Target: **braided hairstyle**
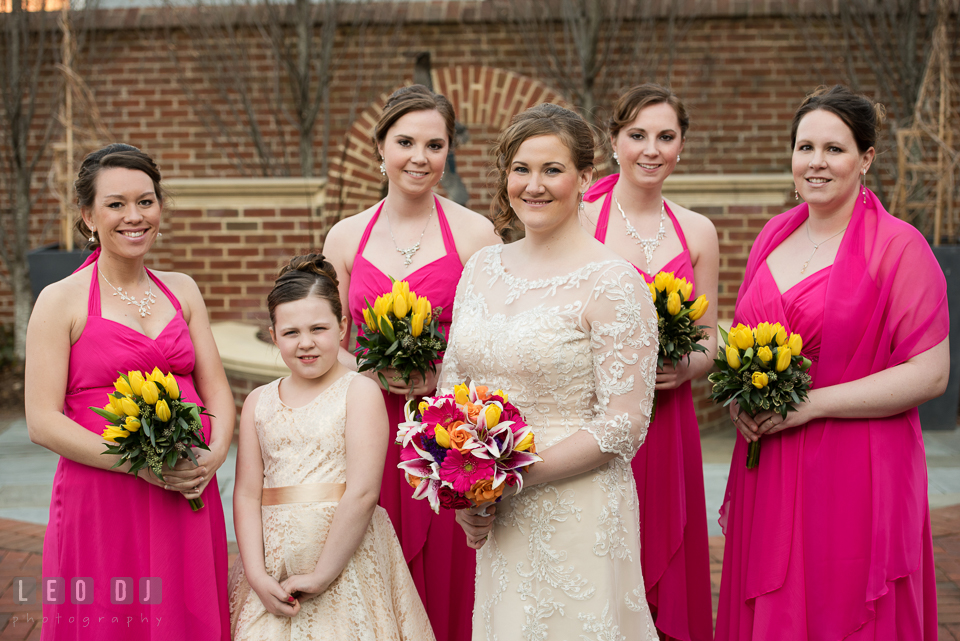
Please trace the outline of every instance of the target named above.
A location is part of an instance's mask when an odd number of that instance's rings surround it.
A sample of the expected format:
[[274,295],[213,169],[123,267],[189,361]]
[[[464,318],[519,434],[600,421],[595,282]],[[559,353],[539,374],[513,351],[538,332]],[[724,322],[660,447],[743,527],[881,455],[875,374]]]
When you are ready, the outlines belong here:
[[503,238],[521,225],[509,201],[508,186],[511,164],[522,143],[531,138],[549,135],[557,136],[568,148],[578,172],[593,167],[597,143],[594,129],[577,113],[551,103],[542,103],[514,116],[509,126],[502,131],[493,150],[496,174],[495,192],[491,207],[491,214],[497,234]]
[[[82,209],[92,207],[96,198],[96,184],[100,171],[107,168],[124,168],[144,172],[152,181],[157,200],[161,207],[167,195],[161,186],[161,174],[154,160],[140,149],[124,143],[113,143],[87,155],[82,162],[77,179],[74,184],[77,195],[77,206]],[[88,237],[92,233],[81,216],[75,221],[75,230],[83,237]],[[95,248],[100,245],[98,232],[92,232],[94,240],[89,242],[89,246]]]
[[336,318],[340,320],[343,316],[338,286],[338,280],[335,268],[319,253],[312,253],[307,255],[297,256],[281,269],[273,288],[266,299],[272,327],[275,322],[275,311],[277,306],[315,296],[328,302]]

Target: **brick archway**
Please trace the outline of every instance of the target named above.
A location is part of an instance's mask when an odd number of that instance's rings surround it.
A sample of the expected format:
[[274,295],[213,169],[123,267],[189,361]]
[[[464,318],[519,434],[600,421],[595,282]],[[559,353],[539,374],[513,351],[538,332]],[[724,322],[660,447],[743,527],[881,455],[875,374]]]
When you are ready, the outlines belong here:
[[[432,74],[434,90],[446,96],[453,105],[459,121],[469,128],[469,141],[457,149],[458,170],[470,195],[468,207],[482,213],[488,210],[491,197],[488,188],[489,150],[500,130],[506,126],[514,115],[536,104],[551,102],[568,106],[560,94],[540,81],[504,69],[482,66],[455,66],[433,69]],[[392,90],[370,103],[350,127],[337,161],[331,164],[330,181],[327,192],[327,212],[337,218],[350,215],[370,206],[380,198],[381,178],[371,139],[373,129]]]

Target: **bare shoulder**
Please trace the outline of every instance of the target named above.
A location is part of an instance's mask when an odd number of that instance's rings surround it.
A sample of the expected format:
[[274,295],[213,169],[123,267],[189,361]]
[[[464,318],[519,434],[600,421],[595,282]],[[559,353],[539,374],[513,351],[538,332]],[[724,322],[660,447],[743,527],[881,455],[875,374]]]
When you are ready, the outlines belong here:
[[327,234],[324,244],[324,254],[328,256],[335,254],[346,254],[351,248],[355,251],[365,230],[379,205],[379,201],[377,204],[356,214],[351,215],[338,221]]
[[91,265],[78,272],[45,287],[38,296],[31,317],[47,322],[51,321],[71,325],[86,318],[88,296],[94,267]]
[[603,198],[590,202],[584,201],[582,212],[580,216],[581,225],[591,236],[595,235],[598,221],[603,202]]
[[347,396],[348,400],[351,404],[358,403],[368,406],[377,399],[382,399],[381,388],[369,377],[362,375],[355,375],[348,385]]
[[254,410],[263,391],[269,384],[265,384],[256,388],[248,394],[244,402],[242,411],[245,412]]
[[447,199],[438,196],[456,242],[458,250],[462,257],[468,258],[483,247],[502,243],[496,233],[492,221],[485,216]]
[[668,201],[670,208],[680,225],[689,244],[693,247],[704,248],[708,242],[717,245],[718,239],[716,228],[713,222],[706,216],[676,204],[672,201]]

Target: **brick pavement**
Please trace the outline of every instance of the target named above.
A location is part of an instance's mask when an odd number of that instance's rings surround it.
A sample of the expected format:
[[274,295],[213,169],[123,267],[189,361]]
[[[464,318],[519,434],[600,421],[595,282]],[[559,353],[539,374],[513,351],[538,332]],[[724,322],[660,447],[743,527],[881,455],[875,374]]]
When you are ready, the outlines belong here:
[[[39,641],[41,613],[37,606],[16,606],[13,601],[12,578],[16,576],[40,576],[43,534],[47,526],[0,519],[0,641],[13,640]],[[931,510],[931,520],[937,576],[939,627],[939,641],[960,641],[960,505]],[[710,537],[710,556],[711,578],[715,612],[717,603],[723,554],[723,536]],[[234,551],[230,556],[231,563],[236,555]]]

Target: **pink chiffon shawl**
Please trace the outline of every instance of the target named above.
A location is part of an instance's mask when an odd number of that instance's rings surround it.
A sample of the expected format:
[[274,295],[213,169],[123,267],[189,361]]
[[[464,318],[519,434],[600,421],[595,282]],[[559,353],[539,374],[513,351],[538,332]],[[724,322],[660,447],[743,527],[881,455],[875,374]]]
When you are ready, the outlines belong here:
[[[713,628],[707,523],[699,429],[690,386],[689,381],[675,390],[657,391],[657,412],[644,443],[631,463],[637,487],[640,512],[641,560],[647,599],[658,629],[672,638],[684,641],[709,641],[713,636]],[[597,223],[595,238],[605,243],[614,186],[620,174],[613,174],[598,181],[584,194],[584,200],[592,202],[605,195]],[[668,206],[667,212],[682,245],[682,251],[665,265],[662,271],[671,272],[695,285],[692,261],[683,231]],[[636,267],[647,282],[653,281],[653,276]]]
[[[878,622],[878,600],[901,592],[894,582],[920,571],[923,558],[932,564],[925,456],[916,407],[900,414],[878,419],[822,419],[769,438],[757,470],[745,470],[740,441],[732,465],[720,521],[728,538],[716,639],[761,638],[837,640]],[[822,338],[812,387],[819,388],[856,380],[899,364],[941,343],[949,334],[945,278],[925,239],[911,226],[887,213],[875,195],[868,190],[865,203],[859,198],[825,286]],[[806,203],[772,219],[764,228],[751,251],[733,322],[755,315],[745,308],[745,295],[771,252],[809,217]],[[914,619],[915,630],[936,631],[935,601],[931,619],[930,595],[897,599],[897,617]],[[742,619],[746,607],[756,615],[747,625]],[[782,593],[798,583],[806,587],[799,593]],[[932,584],[932,577],[923,576],[924,590]],[[726,582],[735,575],[736,589]]]

